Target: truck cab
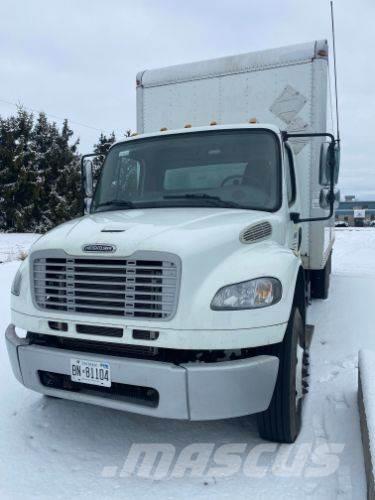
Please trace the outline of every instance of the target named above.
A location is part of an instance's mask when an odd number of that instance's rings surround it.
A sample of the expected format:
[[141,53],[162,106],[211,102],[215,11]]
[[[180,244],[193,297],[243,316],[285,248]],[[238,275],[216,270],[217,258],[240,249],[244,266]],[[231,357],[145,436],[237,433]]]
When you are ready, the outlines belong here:
[[[306,307],[311,295],[327,294],[332,242],[334,187],[337,174],[337,149],[334,137],[326,130],[288,131],[276,124],[252,120],[224,124],[212,119],[206,124],[186,122],[181,128],[169,128],[185,111],[177,94],[189,96],[193,90],[180,88],[195,81],[198,68],[175,68],[145,80],[145,73],[137,78],[139,133],[110,147],[94,191],[90,155],[83,157],[82,166],[86,215],[54,229],[36,241],[16,276],[12,289],[12,323],[6,331],[7,346],[15,377],[28,388],[50,395],[158,417],[192,420],[222,419],[257,413],[261,437],[280,442],[293,442],[299,434],[307,368]],[[155,131],[144,130],[150,108],[147,83],[152,92],[163,87],[176,99],[173,117],[158,112],[165,96],[158,94],[152,118],[159,114],[169,123]],[[306,198],[313,199],[312,185],[319,185],[317,214],[305,211]],[[206,117],[226,114],[215,99],[207,108]],[[308,161],[295,160],[303,138]],[[321,225],[315,248],[311,244],[313,223]],[[321,251],[319,269],[311,266],[314,251]],[[214,62],[218,79],[225,77],[221,68],[229,65]],[[291,51],[299,59],[311,47]],[[206,91],[199,95],[200,107],[210,94]],[[28,332],[24,338],[18,335],[16,326]],[[191,100],[192,117],[198,117]],[[187,81],[175,83],[179,74]],[[273,103],[273,112],[281,106]],[[238,91],[238,100],[245,95]]]

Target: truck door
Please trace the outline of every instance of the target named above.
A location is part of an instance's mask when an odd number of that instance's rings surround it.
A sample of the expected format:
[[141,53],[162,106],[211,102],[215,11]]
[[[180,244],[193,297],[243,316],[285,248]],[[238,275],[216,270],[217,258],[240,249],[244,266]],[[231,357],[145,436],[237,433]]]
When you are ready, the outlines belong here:
[[[291,212],[300,212],[299,200],[294,164],[293,152],[289,144],[285,142],[284,153],[284,168],[286,183],[286,188],[289,210]],[[302,228],[300,224],[297,224],[290,220],[287,230],[287,238],[288,246],[297,254],[299,255],[302,241]]]

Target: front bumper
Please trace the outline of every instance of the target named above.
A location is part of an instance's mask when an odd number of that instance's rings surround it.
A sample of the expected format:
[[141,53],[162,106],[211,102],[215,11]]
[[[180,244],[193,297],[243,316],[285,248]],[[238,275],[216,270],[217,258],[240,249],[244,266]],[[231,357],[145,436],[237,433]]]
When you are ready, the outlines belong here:
[[[171,325],[150,322],[130,320],[124,325],[124,319],[101,317],[94,317],[89,315],[75,314],[59,314],[55,311],[49,313],[29,314],[12,309],[11,322],[18,327],[25,330],[42,334],[56,335],[56,330],[51,329],[50,322],[63,322],[67,324],[67,332],[59,332],[59,336],[73,337],[79,339],[97,341],[98,335],[80,334],[77,330],[77,325],[83,325],[119,328],[123,329],[123,336],[118,338],[114,337],[106,339],[112,343],[158,347],[174,349],[195,350],[214,350],[250,348],[279,343],[283,340],[287,326],[287,322],[278,324],[269,324],[245,329],[223,323],[220,329],[215,328],[209,329],[185,329],[176,328]],[[133,330],[156,330],[159,334],[158,338],[151,341],[147,340],[133,339]],[[232,319],[238,316],[231,311],[230,315]],[[190,321],[186,321],[183,325],[189,325]],[[260,312],[254,310],[250,312]]]
[[[170,363],[79,352],[30,344],[28,340],[19,338],[16,333],[14,325],[9,325],[6,331],[6,342],[9,356],[14,374],[21,383],[32,390],[49,395],[126,411],[158,417],[191,420],[206,420],[236,417],[260,412],[267,409],[271,400],[278,372],[278,358],[273,356],[260,356],[239,360],[214,363],[192,363],[177,365]],[[70,360],[77,357],[98,361],[110,362],[112,382],[129,386],[153,388],[158,394],[158,404],[153,407],[108,393],[95,392],[92,385],[77,392],[47,387],[41,383],[39,372],[50,372],[70,376]]]

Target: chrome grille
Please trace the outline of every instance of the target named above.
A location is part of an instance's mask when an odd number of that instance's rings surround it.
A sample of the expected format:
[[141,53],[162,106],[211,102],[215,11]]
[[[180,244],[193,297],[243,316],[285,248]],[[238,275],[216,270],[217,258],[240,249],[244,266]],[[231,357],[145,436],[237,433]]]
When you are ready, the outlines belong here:
[[111,259],[107,258],[44,256],[39,253],[33,260],[32,272],[34,299],[37,306],[43,309],[56,311],[138,318],[149,318],[168,319],[173,315],[176,305],[179,282],[179,262],[177,258],[156,258],[153,251],[153,258]]

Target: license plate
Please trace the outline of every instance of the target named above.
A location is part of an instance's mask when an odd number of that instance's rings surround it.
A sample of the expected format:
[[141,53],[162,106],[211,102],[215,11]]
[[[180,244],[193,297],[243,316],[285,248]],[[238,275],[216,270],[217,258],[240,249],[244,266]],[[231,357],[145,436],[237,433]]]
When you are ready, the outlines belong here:
[[79,382],[94,385],[102,386],[107,387],[111,387],[111,378],[110,367],[109,363],[104,362],[92,361],[83,359],[73,358],[71,360],[71,380],[74,382]]

